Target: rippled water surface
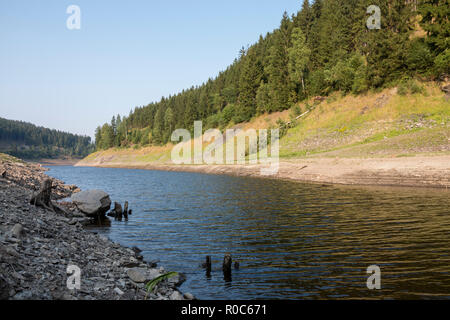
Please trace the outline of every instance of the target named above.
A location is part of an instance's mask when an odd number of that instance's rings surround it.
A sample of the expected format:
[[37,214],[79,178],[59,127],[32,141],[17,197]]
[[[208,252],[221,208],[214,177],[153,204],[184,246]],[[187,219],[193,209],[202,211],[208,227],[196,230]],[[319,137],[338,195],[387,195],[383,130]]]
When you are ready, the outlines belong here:
[[[70,184],[75,184],[82,189],[102,189],[111,195],[112,201],[129,201],[133,214],[128,222],[112,222],[111,227],[95,230],[126,246],[138,246],[147,260],[159,259],[166,270],[184,272],[188,277],[181,289],[203,299],[312,299],[385,298],[389,299],[418,298],[450,298],[450,191],[394,188],[366,188],[326,186],[262,179],[207,175],[195,173],[166,172],[122,169],[87,168],[65,167],[50,167],[49,174]],[[370,291],[366,286],[368,265],[379,265],[382,271],[382,290]],[[221,261],[225,253],[231,253],[234,259],[240,262],[240,269],[233,272],[231,281],[225,281],[221,269]],[[200,266],[206,255],[212,255],[213,271],[209,278]]]

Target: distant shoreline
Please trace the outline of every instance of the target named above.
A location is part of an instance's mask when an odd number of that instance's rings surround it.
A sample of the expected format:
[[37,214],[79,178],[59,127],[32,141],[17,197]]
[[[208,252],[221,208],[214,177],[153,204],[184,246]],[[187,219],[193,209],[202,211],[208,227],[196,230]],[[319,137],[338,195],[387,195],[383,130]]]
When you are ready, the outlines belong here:
[[78,163],[81,159],[41,159],[39,160],[32,160],[28,161],[28,162],[40,164],[46,166],[73,166]]
[[305,182],[351,185],[417,187],[440,188],[448,189],[450,185],[450,155],[443,155],[439,156],[424,156],[397,158],[376,158],[360,159],[338,158],[308,158],[281,160],[278,174],[271,176],[262,176],[260,170],[263,165],[178,165],[161,163],[129,162],[121,162],[110,159],[97,159],[93,161],[83,160],[74,165],[82,167],[102,167],[140,169],[166,171],[196,172],[200,173],[267,178]]

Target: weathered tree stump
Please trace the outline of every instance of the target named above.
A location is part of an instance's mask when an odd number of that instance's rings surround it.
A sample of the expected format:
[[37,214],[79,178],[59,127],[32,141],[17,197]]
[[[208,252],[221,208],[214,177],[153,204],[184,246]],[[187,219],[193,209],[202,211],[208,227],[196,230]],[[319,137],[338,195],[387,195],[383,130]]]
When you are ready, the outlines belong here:
[[114,205],[115,219],[121,221],[122,221],[122,218],[123,212],[121,204],[117,202],[115,202]]
[[125,201],[123,213],[124,217],[127,222],[128,219],[128,201]]
[[31,198],[30,203],[36,206],[45,208],[46,209],[55,212],[55,210],[51,201],[52,180],[51,179],[47,179],[43,181],[41,186],[39,190],[33,194]]
[[206,256],[206,261],[204,265],[206,270],[207,274],[210,274],[211,272],[211,258],[210,256]]
[[231,278],[232,258],[230,254],[226,254],[224,257],[223,264],[223,270],[224,278],[227,279],[231,279]]

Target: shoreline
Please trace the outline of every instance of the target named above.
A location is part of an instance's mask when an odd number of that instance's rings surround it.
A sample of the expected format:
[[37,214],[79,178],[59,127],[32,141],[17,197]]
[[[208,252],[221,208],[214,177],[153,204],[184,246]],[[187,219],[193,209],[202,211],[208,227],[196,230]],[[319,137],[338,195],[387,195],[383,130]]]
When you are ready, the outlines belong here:
[[396,158],[370,158],[366,159],[336,158],[310,158],[281,160],[278,173],[271,176],[263,176],[260,172],[261,168],[268,167],[263,165],[178,165],[163,163],[127,162],[98,160],[94,161],[83,160],[74,165],[80,167],[93,167],[138,169],[162,171],[193,172],[208,174],[266,178],[312,183],[334,184],[343,185],[417,187],[424,188],[450,188],[450,155],[443,155],[439,156],[423,156]]
[[[70,196],[77,188],[73,185],[69,186],[60,181],[45,174],[46,169],[37,164],[10,160],[0,160],[0,300],[177,300],[190,300],[195,298],[190,294],[183,294],[177,289],[184,282],[184,275],[180,274],[158,284],[155,291],[147,296],[145,288],[146,283],[167,272],[164,268],[144,260],[138,248],[128,248],[94,232],[90,231],[83,225],[87,218],[72,204],[57,203],[57,200]],[[52,191],[52,203],[59,208],[56,212],[30,204],[31,194],[38,189],[44,179],[51,179],[54,187]],[[76,266],[81,270],[80,289],[69,289],[66,285],[70,277],[69,266]]]
[[41,159],[37,160],[32,160],[28,162],[35,164],[38,164],[42,166],[72,166],[78,163],[81,159]]

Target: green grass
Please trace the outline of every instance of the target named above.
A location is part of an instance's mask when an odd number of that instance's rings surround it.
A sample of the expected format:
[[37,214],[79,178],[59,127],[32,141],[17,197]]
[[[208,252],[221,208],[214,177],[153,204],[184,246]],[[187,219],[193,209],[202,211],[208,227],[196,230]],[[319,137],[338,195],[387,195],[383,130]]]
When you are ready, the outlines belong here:
[[[357,97],[350,96],[331,99],[318,107],[305,118],[298,121],[296,127],[289,130],[285,137],[280,140],[280,157],[285,158],[326,155],[331,152],[338,153],[342,156],[346,156],[346,149],[349,155],[354,155],[353,149],[360,148],[359,156],[369,156],[373,154],[379,154],[384,145],[386,155],[403,150],[402,154],[410,154],[418,151],[418,145],[435,147],[438,153],[450,143],[444,137],[449,136],[450,116],[450,104],[436,85],[428,85],[424,87],[426,94],[419,93],[402,95],[395,94],[392,89]],[[362,145],[368,145],[367,152],[362,154]],[[369,151],[372,144],[377,152]],[[404,135],[406,139],[394,139]],[[409,142],[408,137],[412,137],[414,143]],[[389,143],[393,138],[396,145]],[[433,148],[428,148],[431,153]]]
[[[309,114],[295,122],[295,126],[287,130],[286,134],[280,139],[280,158],[285,159],[312,157],[359,157],[363,158],[378,157],[407,157],[420,154],[438,155],[450,153],[450,102],[446,100],[438,85],[434,83],[423,84],[423,93],[407,93],[403,95],[398,94],[395,89],[386,89],[357,96],[336,94],[314,107]],[[112,149],[92,154],[85,159],[87,162],[101,159],[107,163],[170,163],[172,146],[168,146],[133,149]],[[273,126],[279,118],[287,121],[296,108],[304,110],[313,103],[309,101],[284,112],[256,117],[251,122],[239,125],[245,130],[249,128],[261,129]]]

